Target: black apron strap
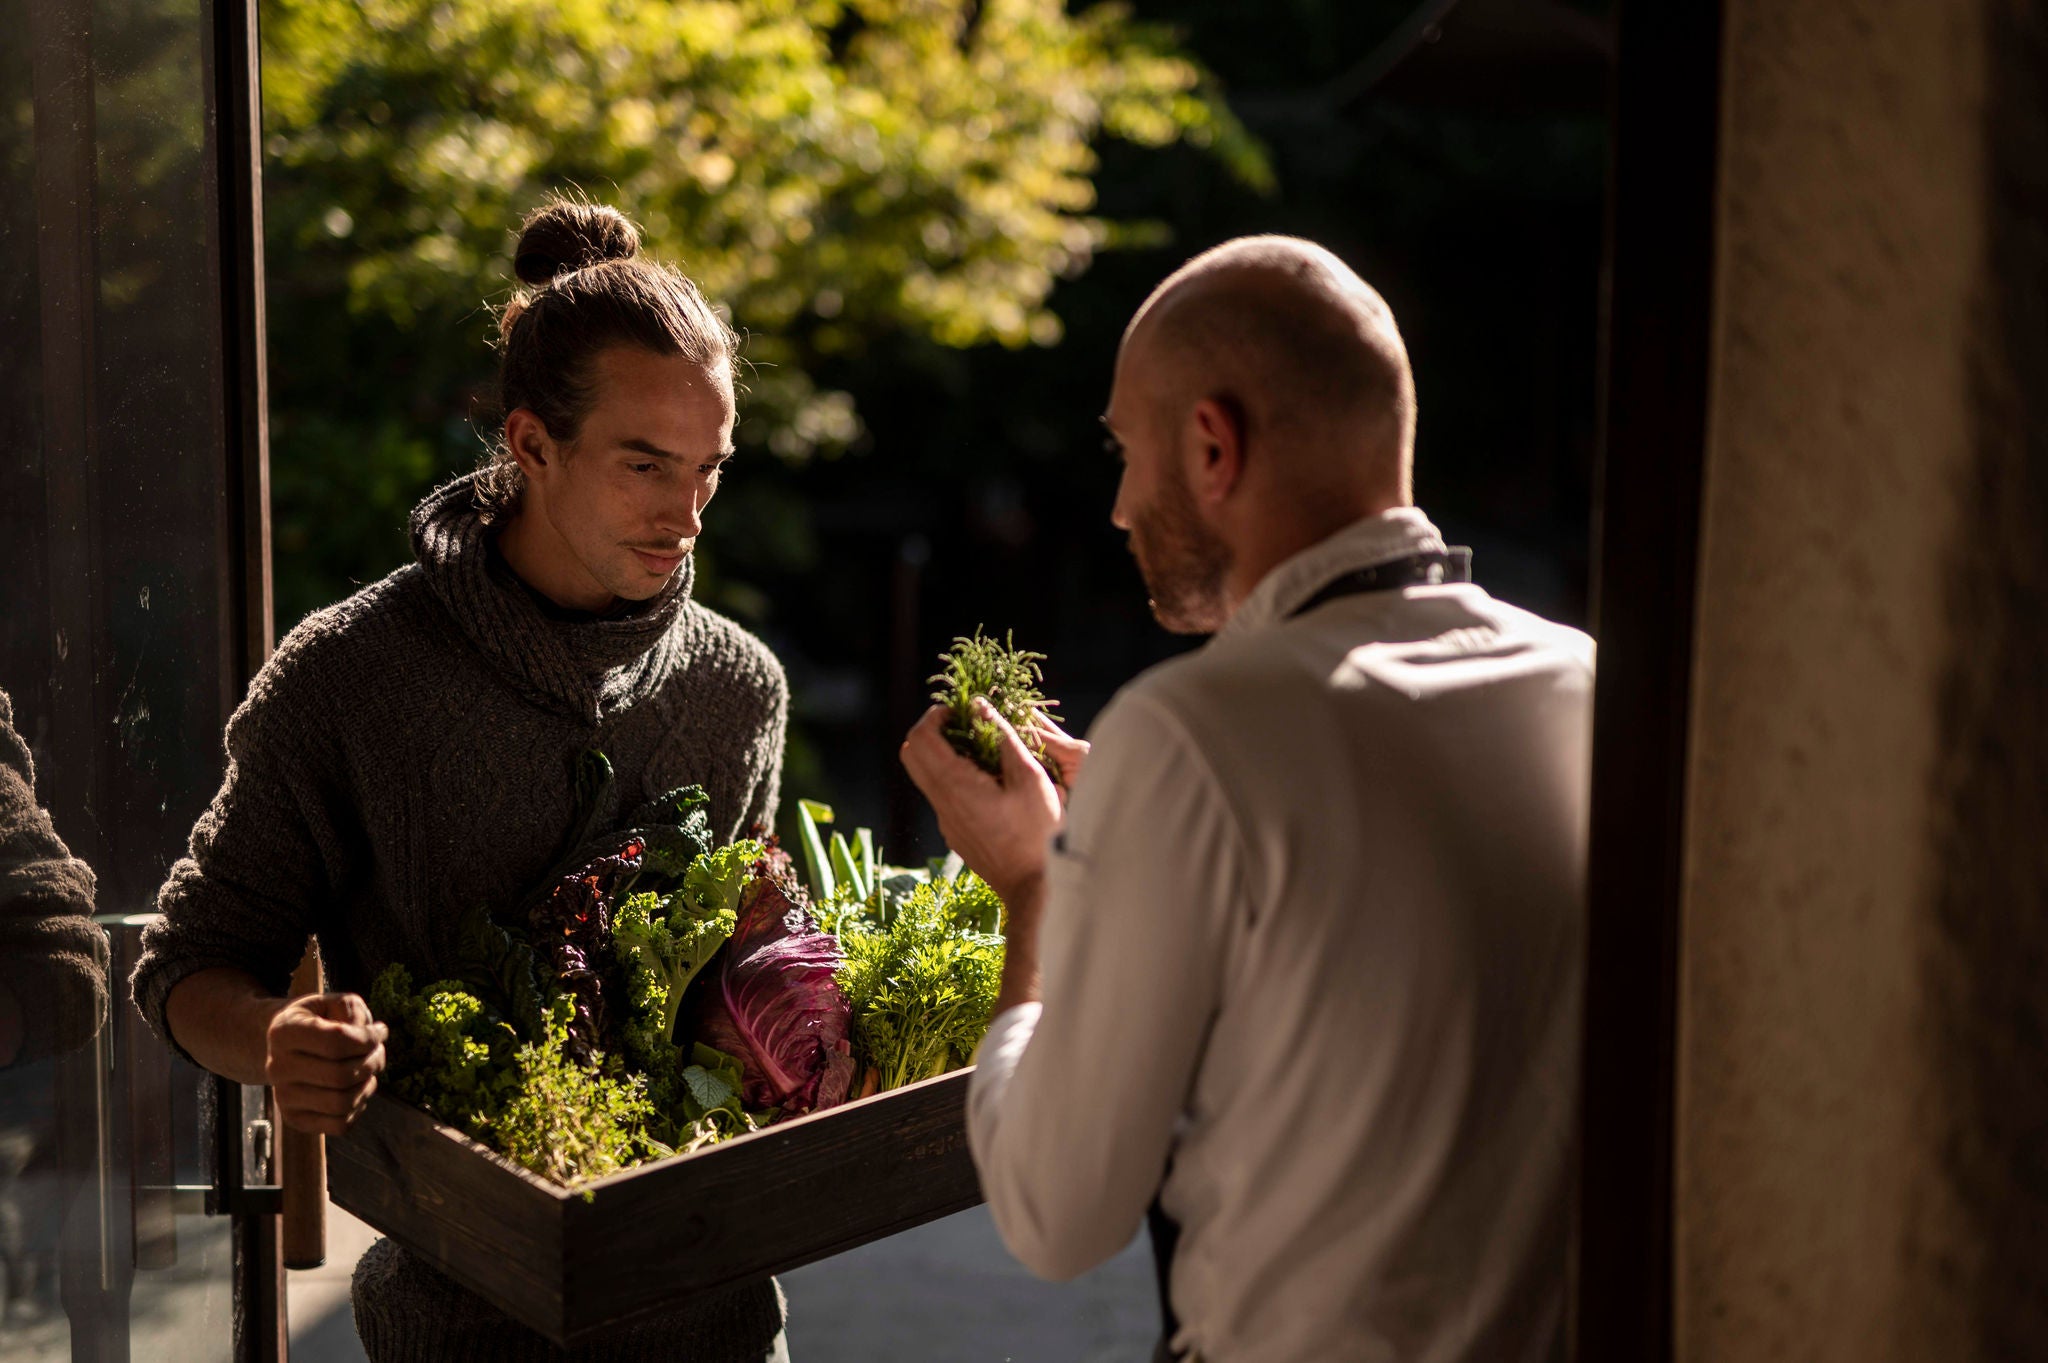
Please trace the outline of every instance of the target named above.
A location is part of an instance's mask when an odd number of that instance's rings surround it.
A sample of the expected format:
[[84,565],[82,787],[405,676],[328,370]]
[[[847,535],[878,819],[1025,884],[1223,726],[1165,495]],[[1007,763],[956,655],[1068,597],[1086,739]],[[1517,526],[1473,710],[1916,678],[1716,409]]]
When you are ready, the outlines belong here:
[[1290,620],[1333,600],[1354,595],[1416,586],[1471,582],[1471,551],[1468,547],[1452,546],[1441,552],[1427,551],[1346,573],[1330,582],[1288,615]]

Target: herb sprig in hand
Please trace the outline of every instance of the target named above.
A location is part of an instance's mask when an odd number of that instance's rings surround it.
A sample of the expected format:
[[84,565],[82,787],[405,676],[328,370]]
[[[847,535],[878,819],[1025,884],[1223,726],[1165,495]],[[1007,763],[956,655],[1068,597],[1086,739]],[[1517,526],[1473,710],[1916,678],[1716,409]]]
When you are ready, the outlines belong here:
[[942,670],[929,679],[935,689],[932,699],[950,712],[943,733],[953,748],[991,774],[1000,777],[1002,740],[999,728],[977,712],[974,701],[983,697],[1016,730],[1034,756],[1059,778],[1059,773],[1048,757],[1039,730],[1039,719],[1056,723],[1055,702],[1048,701],[1041,692],[1043,654],[1017,649],[1012,634],[999,641],[977,630],[973,637],[956,637],[950,650],[940,655]]

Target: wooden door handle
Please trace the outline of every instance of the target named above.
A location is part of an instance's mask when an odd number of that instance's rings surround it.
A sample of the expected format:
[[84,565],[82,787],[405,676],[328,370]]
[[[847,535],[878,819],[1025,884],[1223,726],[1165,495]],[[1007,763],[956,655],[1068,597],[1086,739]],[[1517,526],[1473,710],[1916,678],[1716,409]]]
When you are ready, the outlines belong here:
[[[323,1136],[281,1125],[278,1149],[283,1212],[282,1247],[285,1266],[296,1270],[323,1266],[326,1256],[326,1154]],[[316,943],[309,942],[306,954],[293,976],[289,992],[292,997],[323,992],[322,968]]]

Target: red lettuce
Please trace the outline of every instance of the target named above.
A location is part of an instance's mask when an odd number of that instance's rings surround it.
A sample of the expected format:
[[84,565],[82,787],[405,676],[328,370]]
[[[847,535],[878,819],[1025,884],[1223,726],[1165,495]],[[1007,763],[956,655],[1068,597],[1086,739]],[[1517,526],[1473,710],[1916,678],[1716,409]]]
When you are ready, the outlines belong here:
[[786,1116],[834,1107],[846,1100],[854,1071],[850,1040],[851,1009],[836,979],[843,957],[836,937],[819,930],[808,911],[776,879],[763,876],[750,882],[742,893],[734,932],[704,990],[696,1039],[740,1060],[744,1076],[743,1095],[749,1109],[777,1108]]

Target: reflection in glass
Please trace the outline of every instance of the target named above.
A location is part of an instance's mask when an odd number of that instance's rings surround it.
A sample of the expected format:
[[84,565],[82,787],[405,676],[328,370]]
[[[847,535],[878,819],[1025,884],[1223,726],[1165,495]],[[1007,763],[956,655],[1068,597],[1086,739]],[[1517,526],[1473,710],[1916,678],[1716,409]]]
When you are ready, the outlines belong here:
[[[228,466],[212,10],[207,0],[0,0],[0,680],[37,779],[35,797],[68,847],[86,900],[66,903],[67,933],[103,933],[114,988],[79,1007],[59,984],[24,1012],[22,1062],[0,1068],[0,1348],[7,1359],[225,1360],[231,1351],[229,1221],[205,1214],[199,1075],[148,1033],[126,998],[125,969],[155,890],[222,775],[221,731],[235,692],[241,638],[230,621],[233,469]],[[25,947],[7,937],[0,984],[26,978]],[[0,916],[7,915],[8,869],[0,863]]]

